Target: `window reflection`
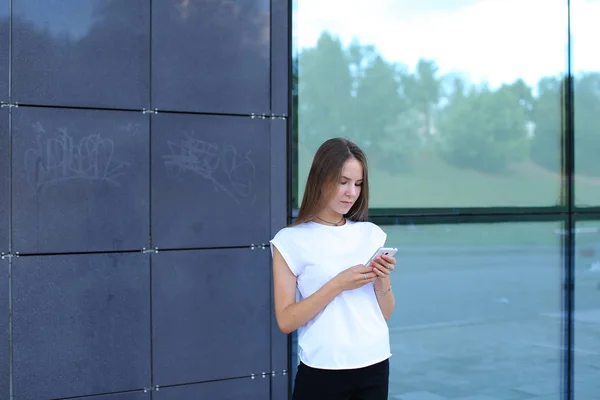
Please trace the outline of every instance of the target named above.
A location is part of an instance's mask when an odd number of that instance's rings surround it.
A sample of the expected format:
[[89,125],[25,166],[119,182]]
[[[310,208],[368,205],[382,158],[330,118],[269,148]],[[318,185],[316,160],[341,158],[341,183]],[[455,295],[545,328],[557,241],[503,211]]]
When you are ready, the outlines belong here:
[[[567,3],[562,0],[525,0],[502,2],[487,0],[461,2],[431,1],[415,3],[378,0],[351,7],[341,0],[330,1],[325,5],[315,0],[298,0],[294,12],[294,80],[297,97],[294,126],[297,130],[298,174],[298,192],[296,202],[301,198],[312,155],[321,142],[331,136],[345,136],[359,143],[369,154],[373,189],[373,207],[453,207],[550,206],[564,203],[564,189],[561,185],[563,83],[567,66]],[[577,183],[587,199],[600,198],[600,186],[588,180],[581,180]],[[592,57],[582,62],[582,69],[593,68]],[[531,21],[536,21],[536,29],[531,30]],[[546,11],[540,19],[540,7]],[[512,27],[506,30],[507,19]]]
[[383,226],[388,235],[387,244],[398,246],[397,267],[392,278],[397,307],[389,322],[392,351],[390,382],[390,398],[446,399],[479,398],[507,399],[528,398],[560,399],[561,341],[562,224],[557,222],[536,223],[463,224],[404,226]]
[[597,22],[600,17],[600,1],[571,1],[572,28],[573,32],[573,50],[572,67],[575,75],[573,85],[574,95],[575,155],[575,202],[579,207],[600,206],[600,164],[599,160],[600,148],[600,60],[592,54],[591,49],[596,48],[596,39],[600,31]]
[[574,346],[575,370],[575,383],[574,387],[576,399],[591,399],[598,396],[600,392],[600,382],[598,378],[600,373],[600,220],[600,216],[595,220],[578,222],[576,226],[575,279],[575,297],[574,324],[575,333]]

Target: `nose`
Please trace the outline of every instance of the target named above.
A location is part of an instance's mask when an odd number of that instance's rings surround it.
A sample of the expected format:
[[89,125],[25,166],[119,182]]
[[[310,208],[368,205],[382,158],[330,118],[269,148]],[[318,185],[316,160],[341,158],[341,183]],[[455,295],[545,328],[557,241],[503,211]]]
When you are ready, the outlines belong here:
[[355,197],[357,189],[355,185],[349,185],[349,187],[347,191],[347,196],[350,197]]

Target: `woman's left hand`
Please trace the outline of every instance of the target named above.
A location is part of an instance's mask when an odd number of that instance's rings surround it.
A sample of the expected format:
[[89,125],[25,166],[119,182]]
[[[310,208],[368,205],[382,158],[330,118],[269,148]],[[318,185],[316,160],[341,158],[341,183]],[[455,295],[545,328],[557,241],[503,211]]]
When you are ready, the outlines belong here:
[[375,258],[369,266],[373,268],[373,272],[375,272],[378,276],[378,278],[384,278],[389,277],[390,273],[395,269],[396,259],[392,256],[387,255],[383,255]]

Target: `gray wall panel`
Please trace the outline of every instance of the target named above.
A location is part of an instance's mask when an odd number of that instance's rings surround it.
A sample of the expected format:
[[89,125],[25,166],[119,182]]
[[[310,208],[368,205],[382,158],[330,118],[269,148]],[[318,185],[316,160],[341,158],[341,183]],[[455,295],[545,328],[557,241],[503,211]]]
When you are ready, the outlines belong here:
[[[288,115],[289,5],[288,0],[209,1],[147,0],[0,0],[0,102],[7,103],[12,84],[12,106],[0,107],[0,253],[18,252],[20,257],[0,261],[0,399],[8,398],[10,377],[9,354],[13,354],[14,400],[56,400],[60,398],[111,400],[193,399],[260,400],[287,398],[287,337],[278,329],[273,308],[273,288],[270,250],[250,247],[264,244],[287,223],[287,120],[270,117]],[[9,311],[9,264],[13,269],[12,307]],[[139,250],[156,247],[159,253],[145,254]],[[160,390],[143,391],[158,384]]]
[[271,399],[275,400],[280,399],[287,399],[289,391],[289,381],[290,377],[288,373],[284,374],[278,373],[271,377]]
[[270,169],[269,120],[244,117],[160,114],[152,116],[152,230],[153,246],[160,248],[246,246],[268,242],[269,230],[269,175]]
[[9,108],[0,108],[0,253],[4,253],[8,252],[9,246],[9,213],[10,193],[9,189],[10,167],[9,136]]
[[149,116],[133,112],[56,109],[20,107],[13,109],[13,211],[13,226],[14,250],[23,253],[38,253],[140,249],[148,246],[149,224]]
[[151,393],[153,393],[149,390],[145,392],[143,391],[120,393],[111,394],[107,395],[93,396],[80,397],[76,400],[151,400]]
[[152,49],[152,107],[161,110],[194,111],[200,112],[245,114],[254,113],[269,113],[270,71],[270,19],[269,0],[175,2],[171,1],[152,0],[152,25],[153,32]]
[[149,107],[150,3],[146,0],[130,0],[124,1],[102,0],[13,0],[13,100],[20,103],[31,104],[66,105],[140,109]]
[[[253,400],[265,400],[270,399],[269,380],[268,376],[265,378],[259,377],[254,379],[248,378],[230,380],[175,387],[160,388],[159,390],[153,393],[153,400]],[[272,397],[275,400],[282,400],[282,398]]]
[[9,396],[10,363],[9,350],[9,260],[0,258],[0,399],[7,399]]
[[[283,167],[287,165],[287,144],[286,125],[287,121],[282,119],[273,119],[271,125],[271,184],[270,189],[271,201],[271,217],[270,228],[272,237],[282,228],[287,225],[287,167]],[[272,304],[273,309],[271,327],[271,353],[272,359],[271,363],[272,371],[277,372],[281,372],[287,369],[288,349],[288,342],[287,335],[283,334],[279,328],[276,321],[274,309],[274,305]],[[272,277],[272,269],[270,269],[271,292],[273,290]],[[271,259],[268,264],[271,265]]]
[[15,400],[35,399],[39,400],[141,389],[150,386],[150,290],[149,256],[141,253],[130,254],[80,255],[21,257],[13,260],[13,322],[14,388]]
[[152,260],[153,326],[153,357],[154,383],[160,386],[244,376],[269,372],[270,356],[269,332],[270,328],[269,287],[269,252],[265,250],[228,249],[224,250],[208,250],[161,252],[154,255]]
[[7,103],[9,98],[9,32],[10,28],[9,11],[10,0],[0,0],[0,103],[2,102]]
[[272,48],[271,81],[271,95],[272,113],[276,115],[288,115],[289,91],[289,72],[291,67],[289,53],[289,43],[290,39],[289,30],[289,0],[271,0],[272,14],[271,18],[272,30],[272,40],[271,44]]

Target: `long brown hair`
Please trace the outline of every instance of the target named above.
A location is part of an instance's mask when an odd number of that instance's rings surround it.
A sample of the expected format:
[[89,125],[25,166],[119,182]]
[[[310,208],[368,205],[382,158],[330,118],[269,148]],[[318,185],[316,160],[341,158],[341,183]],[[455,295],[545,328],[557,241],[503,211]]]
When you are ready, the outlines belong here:
[[335,185],[341,177],[343,166],[347,160],[354,158],[362,164],[363,172],[363,183],[359,197],[345,216],[352,221],[366,221],[368,217],[368,207],[369,193],[367,159],[365,153],[352,141],[342,138],[333,138],[326,141],[320,146],[315,155],[309,172],[303,197],[296,220],[290,226],[298,225],[310,221],[315,218],[335,193]]

